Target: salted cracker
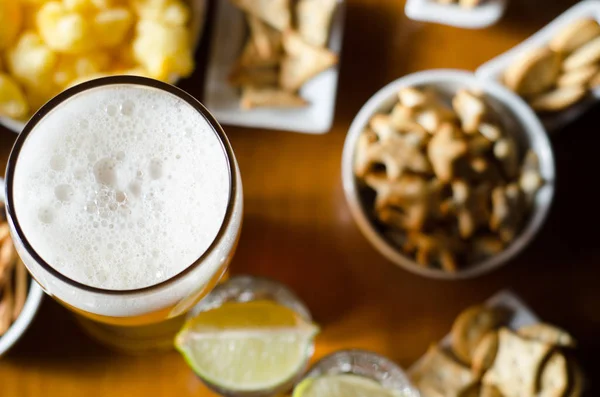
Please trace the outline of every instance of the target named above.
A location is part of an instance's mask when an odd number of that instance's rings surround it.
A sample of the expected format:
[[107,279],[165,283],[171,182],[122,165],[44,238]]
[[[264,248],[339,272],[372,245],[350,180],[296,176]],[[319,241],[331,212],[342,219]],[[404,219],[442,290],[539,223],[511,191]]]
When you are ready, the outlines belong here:
[[501,392],[504,397],[513,397],[534,396],[538,390],[538,381],[541,369],[545,359],[552,351],[552,347],[548,344],[536,341],[526,339],[503,327],[499,332],[499,346],[496,358],[493,365],[485,375],[482,380],[484,384],[494,386]]

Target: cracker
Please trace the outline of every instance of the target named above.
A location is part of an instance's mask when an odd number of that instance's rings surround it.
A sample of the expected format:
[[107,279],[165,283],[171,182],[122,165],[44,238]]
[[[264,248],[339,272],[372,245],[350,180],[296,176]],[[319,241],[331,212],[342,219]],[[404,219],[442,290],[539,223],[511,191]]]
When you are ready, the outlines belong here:
[[587,18],[583,18],[575,21],[563,28],[550,42],[549,47],[556,52],[569,53],[577,49],[586,43],[600,35],[600,26],[595,19]]
[[250,29],[250,37],[259,56],[264,59],[271,59],[277,57],[282,52],[282,34],[277,30],[269,26],[259,18],[253,15],[249,14],[247,16],[248,25]]
[[560,76],[557,82],[557,87],[583,86],[587,85],[594,76],[600,71],[600,67],[595,64],[587,65],[580,68],[569,71]]
[[357,177],[365,177],[370,168],[371,163],[368,152],[369,147],[378,139],[377,135],[370,129],[365,129],[358,139],[356,149],[355,156],[354,171]]
[[313,46],[304,42],[298,33],[291,31],[286,31],[283,35],[283,43],[284,49],[287,55],[283,60],[281,66],[280,85],[285,89],[292,92],[296,91],[309,80],[329,68],[338,63],[338,57],[334,53],[324,48]]
[[443,182],[449,181],[454,177],[455,171],[455,165],[457,161],[467,153],[468,145],[461,133],[455,126],[449,123],[445,123],[439,129],[430,141],[427,152],[435,173],[438,178]]
[[453,108],[460,118],[463,131],[469,134],[476,133],[486,114],[487,108],[484,100],[480,97],[465,89],[462,89],[457,92],[452,101]]
[[379,113],[372,116],[369,122],[369,125],[372,131],[378,136],[379,140],[384,140],[388,139],[392,135],[399,133],[392,123],[391,116],[386,114]]
[[539,381],[539,391],[536,397],[564,397],[569,385],[569,375],[566,358],[562,353],[555,351],[548,358],[542,368]]
[[257,17],[278,30],[283,31],[291,27],[291,17],[290,0],[231,0],[235,5],[245,11]]
[[554,85],[560,72],[560,56],[556,52],[544,47],[542,47],[526,53],[514,63],[507,68],[504,75],[505,84],[511,89],[519,94],[524,96],[537,95],[542,93]]
[[504,397],[514,397],[533,396],[538,392],[537,382],[543,362],[550,353],[552,349],[550,345],[543,343],[526,339],[503,327],[499,332],[499,346],[496,358],[493,365],[483,378],[483,384],[496,386]]
[[523,194],[515,183],[504,186],[498,186],[492,190],[492,215],[490,219],[490,229],[498,234],[501,239],[507,243],[511,242],[515,237],[520,228],[524,213],[524,199]]
[[586,43],[566,58],[563,63],[563,69],[567,71],[575,70],[587,65],[593,64],[600,61],[600,37],[596,37]]
[[538,96],[532,98],[530,104],[533,109],[540,112],[551,112],[563,110],[575,104],[584,98],[587,93],[587,89],[582,86],[570,86],[568,87],[564,87],[558,88]]
[[447,122],[451,122],[455,120],[456,116],[452,111],[444,106],[431,106],[423,109],[415,114],[415,121],[423,127],[427,131],[432,134],[436,133],[438,129],[440,129],[443,124]]
[[474,188],[470,186],[463,180],[457,179],[452,182],[453,202],[458,222],[459,235],[464,239],[470,238],[479,227],[487,224],[490,214],[489,201],[491,190],[489,185],[483,184]]
[[405,170],[423,173],[431,171],[431,167],[425,155],[421,152],[420,148],[416,147],[413,143],[398,133],[394,133],[385,139],[373,143],[368,149],[365,155],[365,160],[364,167],[370,168],[373,164],[381,164],[385,165],[388,178],[392,180],[400,177]]
[[497,331],[490,331],[484,336],[476,346],[473,352],[472,357],[471,368],[474,374],[478,377],[480,377],[492,366],[497,354],[499,343],[499,337]]
[[401,105],[411,109],[424,106],[429,103],[430,103],[431,99],[424,91],[413,87],[403,87],[398,93],[398,98]]
[[452,327],[451,334],[451,343],[452,349],[456,356],[465,363],[468,364],[472,363],[473,354],[477,346],[487,333],[496,329],[506,322],[507,318],[507,314],[505,310],[478,305],[469,308],[463,311],[456,319]]
[[421,201],[428,192],[428,182],[419,176],[407,174],[395,179],[391,180],[383,173],[372,173],[365,176],[365,183],[373,189],[376,193],[375,208],[376,210],[391,206],[401,207]]
[[258,87],[243,87],[241,101],[241,107],[246,110],[263,107],[274,108],[297,108],[307,106],[308,102],[299,96],[295,94],[276,88],[268,87],[259,88]]
[[457,397],[461,395],[476,383],[475,378],[469,369],[455,361],[445,353],[438,346],[431,346],[424,357],[422,365],[413,373],[412,378],[415,385],[427,395],[439,395],[447,397]]
[[544,323],[537,323],[531,325],[525,326],[518,329],[517,333],[523,337],[535,340],[557,346],[575,348],[577,344],[575,338],[566,331],[558,327]]
[[332,18],[338,0],[300,0],[296,6],[297,26],[300,34],[306,42],[315,46],[324,47],[327,43]]

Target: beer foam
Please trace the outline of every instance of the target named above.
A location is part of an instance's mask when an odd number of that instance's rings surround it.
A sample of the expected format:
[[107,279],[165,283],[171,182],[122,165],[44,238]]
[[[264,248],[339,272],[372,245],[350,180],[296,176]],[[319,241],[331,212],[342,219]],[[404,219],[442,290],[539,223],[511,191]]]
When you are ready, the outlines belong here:
[[137,289],[157,284],[178,274],[202,255],[214,240],[223,222],[230,192],[230,181],[228,163],[220,141],[211,126],[200,113],[185,101],[172,94],[154,88],[131,85],[118,85],[92,89],[78,94],[62,103],[35,126],[23,144],[14,173],[14,207],[19,224],[32,247],[47,263],[64,275],[83,284],[105,289],[120,290]]

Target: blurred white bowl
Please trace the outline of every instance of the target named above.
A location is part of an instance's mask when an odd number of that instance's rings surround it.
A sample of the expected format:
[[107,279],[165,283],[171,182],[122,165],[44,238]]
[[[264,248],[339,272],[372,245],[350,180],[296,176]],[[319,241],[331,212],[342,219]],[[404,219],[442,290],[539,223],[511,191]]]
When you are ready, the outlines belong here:
[[[32,279],[30,285],[27,298],[21,314],[4,335],[0,336],[0,357],[7,353],[10,348],[15,345],[31,324],[35,316],[42,301],[44,295],[43,291],[36,281]],[[0,178],[0,202],[4,203],[4,179]]]
[[427,22],[431,22],[469,29],[481,29],[495,24],[504,14],[507,4],[507,0],[487,0],[477,7],[471,8],[466,8],[456,4],[441,4],[433,0],[407,0],[405,8],[405,12],[408,17],[414,20]]
[[[185,0],[191,4],[192,12],[190,24],[191,30],[191,35],[194,39],[194,49],[197,49],[202,37],[203,30],[206,19],[206,0]],[[2,116],[0,116],[0,124],[17,134],[21,132],[25,126],[26,122],[21,121]],[[176,84],[177,80],[173,83]]]
[[[554,195],[555,175],[555,164],[551,146],[544,127],[529,106],[519,97],[495,81],[477,79],[471,72],[439,69],[415,73],[396,80],[384,87],[368,100],[354,119],[346,138],[342,161],[342,178],[346,198],[352,215],[363,234],[380,253],[397,265],[422,276],[440,279],[461,279],[475,277],[491,271],[506,263],[527,246],[539,230],[547,216]],[[480,90],[491,100],[500,104],[505,108],[508,122],[512,120],[516,130],[515,137],[522,148],[532,148],[539,157],[541,174],[546,183],[538,192],[529,220],[515,240],[501,253],[478,263],[471,264],[451,274],[440,269],[424,267],[415,262],[412,257],[406,255],[384,237],[375,224],[370,212],[366,210],[353,169],[356,144],[359,136],[367,125],[372,115],[379,112],[389,112],[397,100],[397,92],[404,86],[434,86],[441,91],[452,93],[461,88]]]

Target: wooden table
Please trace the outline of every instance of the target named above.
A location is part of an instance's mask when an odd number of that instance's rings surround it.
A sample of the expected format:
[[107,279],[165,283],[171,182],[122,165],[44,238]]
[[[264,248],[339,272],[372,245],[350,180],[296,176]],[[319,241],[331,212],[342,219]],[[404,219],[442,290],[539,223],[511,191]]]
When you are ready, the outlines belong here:
[[[397,268],[377,253],[360,233],[348,212],[340,181],[341,151],[346,132],[359,107],[378,89],[393,79],[418,70],[446,67],[473,70],[483,62],[517,44],[574,3],[569,0],[512,0],[506,17],[492,29],[473,31],[411,21],[404,14],[404,0],[348,0],[347,17],[335,122],[329,135],[315,136],[225,126],[240,164],[245,190],[244,231],[231,271],[272,277],[293,287],[307,304],[324,330],[317,340],[316,359],[332,351],[345,348],[363,348],[382,353],[406,367],[423,354],[429,344],[447,333],[455,315],[462,309],[485,299],[503,288],[512,288],[544,319],[570,329],[580,340],[579,355],[591,379],[598,375],[600,348],[600,246],[597,242],[600,217],[597,198],[596,173],[600,135],[592,125],[600,108],[596,108],[554,138],[558,171],[558,188],[553,208],[544,229],[526,251],[505,268],[471,281],[447,282],[424,279]],[[131,357],[115,354],[95,344],[81,333],[70,314],[51,299],[45,299],[37,318],[20,343],[0,363],[0,397],[55,396],[212,396],[175,352],[155,356]],[[201,99],[207,42],[205,35],[197,73],[182,86]],[[15,137],[10,131],[0,130],[0,154],[4,162]],[[590,395],[599,395],[599,388],[591,389]]]

